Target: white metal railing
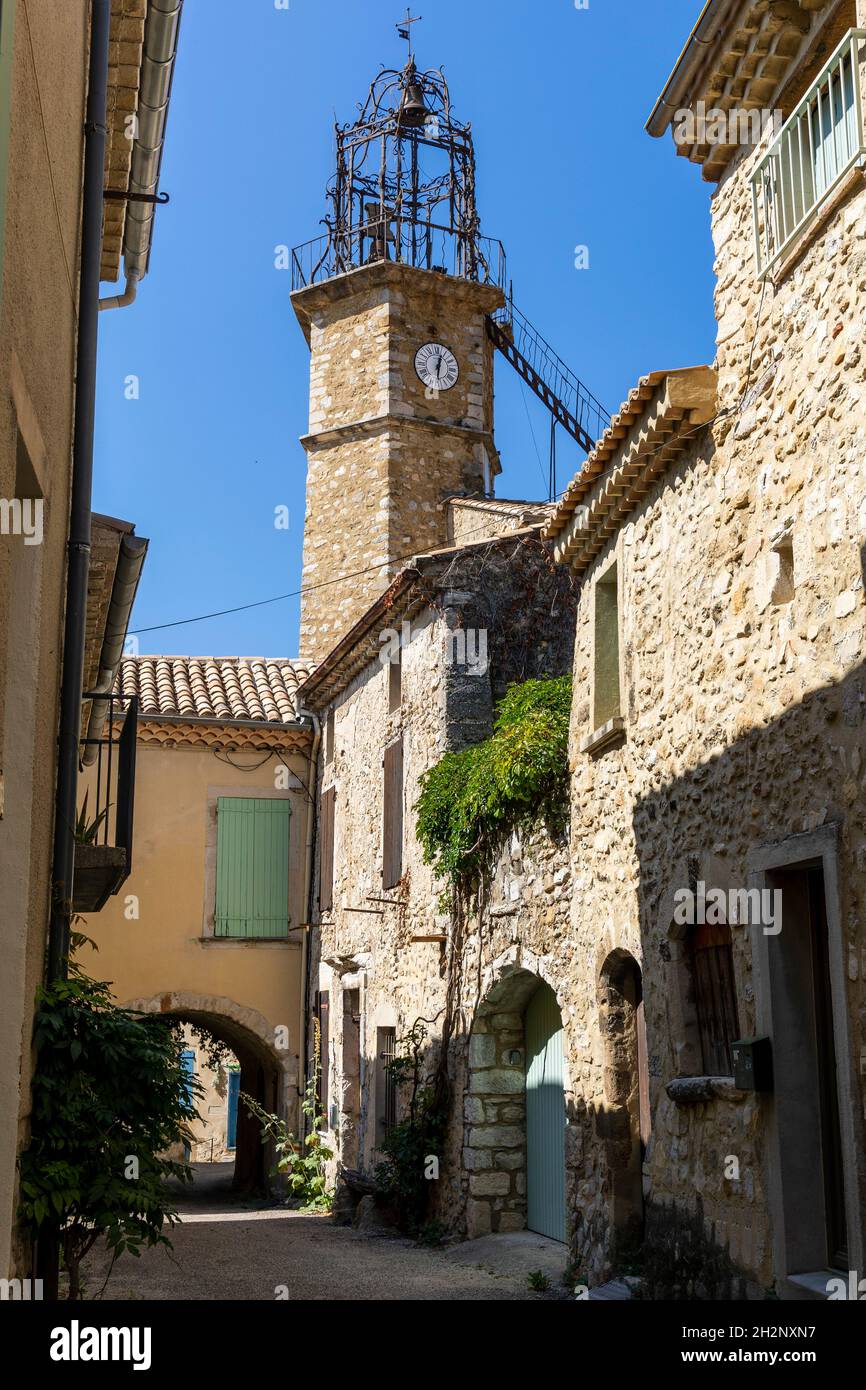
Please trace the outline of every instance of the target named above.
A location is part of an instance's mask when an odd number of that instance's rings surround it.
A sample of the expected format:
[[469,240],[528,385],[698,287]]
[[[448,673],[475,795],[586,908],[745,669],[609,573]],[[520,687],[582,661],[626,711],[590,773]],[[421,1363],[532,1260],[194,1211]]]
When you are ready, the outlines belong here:
[[756,262],[759,276],[766,276],[852,168],[863,163],[866,155],[862,108],[859,49],[866,38],[866,29],[852,29],[847,33],[795,111],[790,115],[752,177],[752,189]]

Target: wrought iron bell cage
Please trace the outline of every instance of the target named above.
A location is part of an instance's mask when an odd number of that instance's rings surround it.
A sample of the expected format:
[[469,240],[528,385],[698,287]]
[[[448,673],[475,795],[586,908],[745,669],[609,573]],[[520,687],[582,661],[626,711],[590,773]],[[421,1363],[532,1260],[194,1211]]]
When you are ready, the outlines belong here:
[[481,236],[475,198],[475,158],[470,124],[455,119],[445,74],[437,68],[419,72],[411,56],[402,70],[386,69],[377,74],[356,120],[336,127],[336,171],[328,186],[329,215],[323,219],[327,235],[294,251],[294,288],[298,288],[378,261],[389,260],[499,286],[506,284],[505,259],[501,243]]

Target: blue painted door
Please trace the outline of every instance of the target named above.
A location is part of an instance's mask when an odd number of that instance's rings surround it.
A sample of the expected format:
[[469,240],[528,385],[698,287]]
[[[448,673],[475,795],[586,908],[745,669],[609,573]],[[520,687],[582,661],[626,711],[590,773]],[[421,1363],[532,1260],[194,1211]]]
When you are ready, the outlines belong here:
[[240,1084],[240,1070],[232,1070],[228,1074],[227,1123],[227,1129],[226,1148],[235,1150],[236,1144],[239,1088]]
[[529,1229],[560,1241],[566,1241],[565,1180],[565,1139],[564,1062],[562,1021],[554,992],[543,982],[529,1001],[525,1018],[526,1064],[527,1192],[527,1225]]

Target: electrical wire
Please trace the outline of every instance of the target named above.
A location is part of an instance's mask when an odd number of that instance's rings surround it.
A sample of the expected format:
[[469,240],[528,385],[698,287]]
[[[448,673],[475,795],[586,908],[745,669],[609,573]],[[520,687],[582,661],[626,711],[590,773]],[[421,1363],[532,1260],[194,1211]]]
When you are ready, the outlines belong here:
[[[419,551],[415,550],[379,563],[277,596],[181,620],[130,630],[128,635],[137,635],[191,624],[252,609],[293,598],[373,573],[392,564],[415,558]],[[762,287],[748,361],[745,386],[737,404],[720,410],[708,420],[683,433],[681,437],[685,439],[710,428],[719,421],[731,415],[738,415],[742,412],[748,393],[767,280]],[[647,462],[662,452],[661,448],[643,457]],[[487,529],[481,526],[477,531],[467,533],[467,537],[480,534]],[[536,444],[536,451],[540,471],[544,474]],[[569,491],[567,486],[562,495]],[[532,431],[534,445],[535,437]]]

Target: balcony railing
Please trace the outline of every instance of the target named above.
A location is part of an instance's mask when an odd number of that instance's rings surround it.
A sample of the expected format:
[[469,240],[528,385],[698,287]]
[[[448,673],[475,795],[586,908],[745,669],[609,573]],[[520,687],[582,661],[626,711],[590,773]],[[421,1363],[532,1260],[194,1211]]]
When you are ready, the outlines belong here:
[[135,697],[110,694],[89,693],[84,696],[85,703],[92,703],[89,728],[101,727],[101,734],[81,738],[82,763],[92,771],[83,783],[76,834],[73,894],[73,906],[76,912],[97,912],[110,896],[117,893],[131,871],[132,861],[137,723],[137,701]]
[[507,281],[505,250],[498,240],[427,221],[418,221],[387,213],[384,217],[345,232],[330,231],[324,235],[294,249],[292,253],[292,291],[298,290],[373,263],[391,261],[504,288]]
[[752,177],[752,188],[756,260],[759,275],[764,278],[785,255],[797,236],[808,226],[851,169],[864,163],[866,152],[863,124],[860,67],[860,48],[866,38],[866,29],[852,29],[847,33],[795,111],[791,114]]

